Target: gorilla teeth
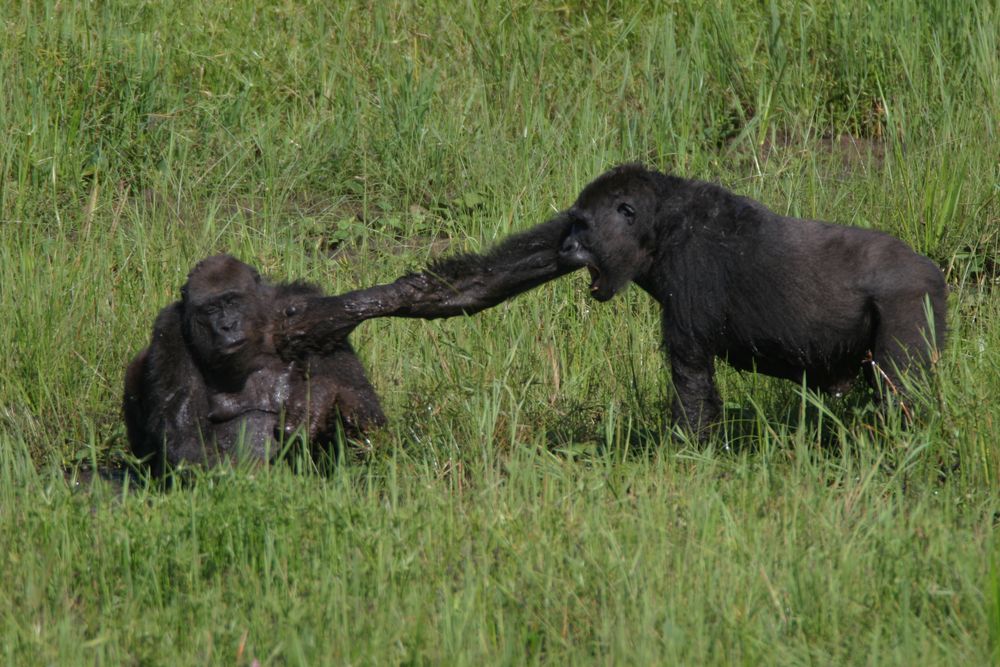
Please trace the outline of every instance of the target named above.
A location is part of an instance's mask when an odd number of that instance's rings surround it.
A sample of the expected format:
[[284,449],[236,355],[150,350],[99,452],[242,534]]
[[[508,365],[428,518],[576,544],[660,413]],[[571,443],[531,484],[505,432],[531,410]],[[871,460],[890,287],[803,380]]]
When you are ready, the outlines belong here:
[[590,274],[591,280],[590,288],[589,288],[591,292],[596,292],[599,288],[600,271],[594,266],[588,264],[587,268]]

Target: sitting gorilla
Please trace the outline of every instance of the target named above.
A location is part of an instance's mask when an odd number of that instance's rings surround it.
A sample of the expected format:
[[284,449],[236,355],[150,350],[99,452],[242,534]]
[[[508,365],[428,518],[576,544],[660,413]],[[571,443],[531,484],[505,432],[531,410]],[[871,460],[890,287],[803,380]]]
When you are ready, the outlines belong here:
[[572,270],[558,262],[558,250],[568,225],[559,217],[509,239],[485,255],[466,254],[440,261],[421,273],[409,274],[393,283],[326,297],[314,287],[298,283],[273,286],[262,282],[254,269],[226,255],[207,258],[194,267],[182,291],[182,299],[162,310],[155,322],[151,344],[136,356],[126,369],[124,403],[127,432],[133,454],[146,461],[156,476],[183,463],[210,463],[237,459],[241,442],[247,456],[261,461],[275,454],[281,439],[303,425],[311,443],[325,447],[336,443],[340,421],[347,435],[354,436],[386,422],[378,398],[346,337],[363,320],[388,316],[438,318],[477,312]]
[[133,453],[148,464],[155,477],[183,463],[212,463],[244,457],[263,461],[275,457],[284,438],[303,426],[311,444],[324,448],[337,444],[340,429],[350,437],[385,423],[379,400],[346,336],[354,326],[348,323],[324,340],[310,343],[310,352],[291,357],[274,346],[273,331],[308,298],[321,294],[316,288],[300,283],[272,285],[262,282],[256,270],[232,257],[223,254],[202,260],[191,272],[182,290],[182,299],[162,310],[155,321],[151,343],[128,366],[125,379],[124,410],[128,436]]
[[675,393],[673,419],[699,433],[720,415],[720,399],[714,384],[714,358],[722,357],[735,367],[801,382],[804,376],[808,386],[839,394],[850,386],[867,360],[866,377],[880,392],[901,390],[900,375],[913,367],[927,369],[944,341],[947,287],[938,267],[896,238],[877,231],[780,216],[756,202],[712,184],[661,174],[638,165],[625,165],[609,171],[587,186],[566,214],[570,227],[559,252],[561,264],[589,268],[593,298],[605,302],[632,280],[661,304],[663,341],[668,351]]

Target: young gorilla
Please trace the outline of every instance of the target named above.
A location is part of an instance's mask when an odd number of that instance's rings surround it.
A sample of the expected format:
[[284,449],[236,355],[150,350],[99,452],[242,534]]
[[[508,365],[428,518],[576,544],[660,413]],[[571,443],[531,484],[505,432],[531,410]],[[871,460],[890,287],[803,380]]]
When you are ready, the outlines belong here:
[[145,461],[155,476],[183,463],[213,463],[245,457],[262,461],[277,454],[278,441],[303,425],[311,443],[323,447],[336,444],[341,418],[345,432],[352,436],[385,422],[379,400],[346,337],[352,327],[344,326],[337,337],[311,343],[309,353],[286,356],[274,346],[273,330],[307,298],[321,294],[315,287],[299,283],[272,286],[261,281],[258,271],[226,254],[203,259],[191,272],[182,290],[182,299],[163,309],[155,321],[151,343],[128,365],[125,382],[124,407],[128,437],[134,454]]
[[780,216],[756,202],[712,184],[665,175],[634,165],[625,165],[609,171],[587,186],[566,214],[571,226],[558,254],[561,264],[590,269],[592,296],[606,302],[632,280],[661,304],[663,341],[668,352],[676,396],[673,407],[674,419],[699,433],[720,415],[720,399],[713,380],[715,356],[724,358],[733,366],[799,382],[836,394],[849,388],[866,359],[871,360],[866,370],[870,383],[895,391],[901,389],[900,375],[913,367],[927,368],[945,339],[946,285],[939,268],[895,238],[881,232]]
[[[304,284],[266,285],[252,268],[227,255],[208,258],[195,267],[182,291],[182,300],[162,310],[154,325],[152,343],[127,366],[124,405],[128,436],[134,455],[147,461],[156,476],[184,462],[210,464],[237,457],[236,446],[242,440],[250,457],[261,459],[277,448],[275,440],[305,424],[311,442],[326,445],[335,442],[339,415],[349,436],[386,423],[379,400],[346,337],[362,320],[387,316],[438,318],[477,312],[574,269],[558,263],[559,246],[569,224],[559,217],[509,239],[484,255],[467,254],[440,261],[424,272],[405,276],[392,283],[335,296],[324,296],[316,289]],[[282,408],[285,412],[285,433],[278,433]]]

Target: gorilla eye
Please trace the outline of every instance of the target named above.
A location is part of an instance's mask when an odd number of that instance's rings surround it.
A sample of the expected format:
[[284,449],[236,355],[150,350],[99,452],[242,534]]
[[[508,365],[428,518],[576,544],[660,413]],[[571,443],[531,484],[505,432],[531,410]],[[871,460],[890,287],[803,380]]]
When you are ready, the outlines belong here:
[[626,203],[623,203],[618,206],[617,211],[622,215],[629,219],[634,218],[635,214],[634,208],[630,205]]

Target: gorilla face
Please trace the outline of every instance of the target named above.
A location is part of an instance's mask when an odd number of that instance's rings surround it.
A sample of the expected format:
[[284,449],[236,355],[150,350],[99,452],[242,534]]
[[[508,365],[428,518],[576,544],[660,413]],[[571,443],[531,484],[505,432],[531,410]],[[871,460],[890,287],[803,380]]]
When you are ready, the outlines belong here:
[[256,270],[228,255],[218,255],[203,260],[192,270],[182,291],[183,329],[186,341],[200,365],[233,375],[248,375],[254,368],[257,357],[266,352],[268,335],[264,288]]
[[655,248],[655,229],[658,210],[656,193],[653,184],[628,165],[611,171],[587,186],[567,213],[572,222],[560,248],[559,261],[568,266],[587,267],[591,277],[590,292],[598,301],[607,301],[630,282],[650,268]]

